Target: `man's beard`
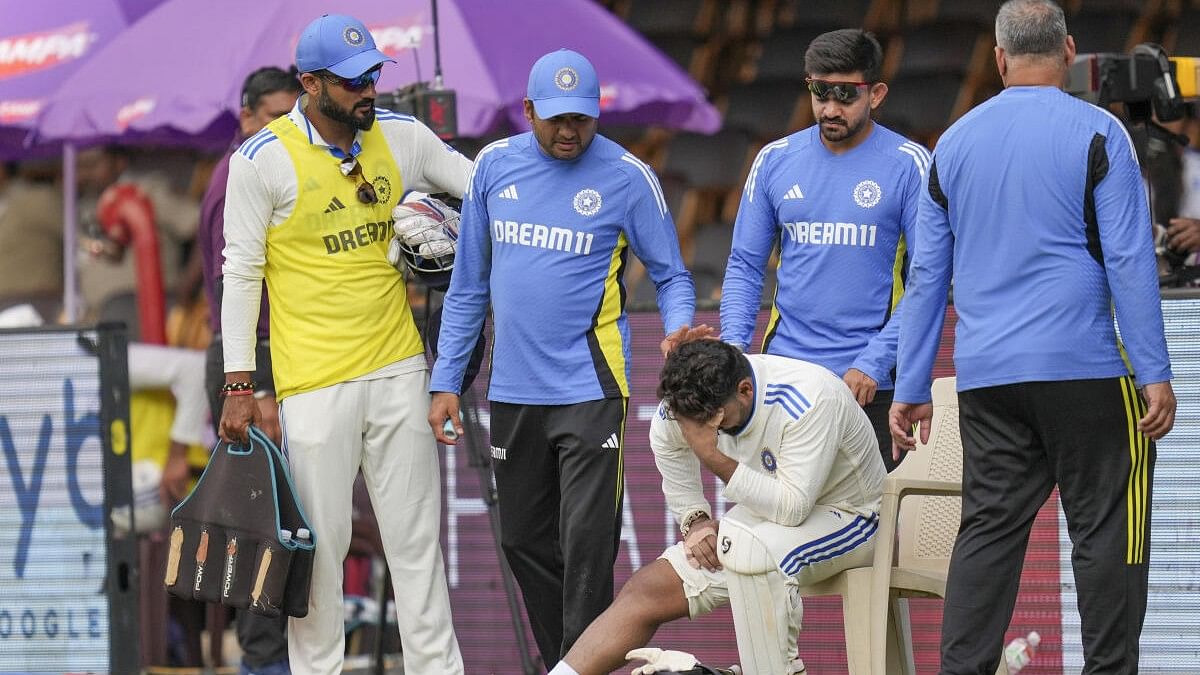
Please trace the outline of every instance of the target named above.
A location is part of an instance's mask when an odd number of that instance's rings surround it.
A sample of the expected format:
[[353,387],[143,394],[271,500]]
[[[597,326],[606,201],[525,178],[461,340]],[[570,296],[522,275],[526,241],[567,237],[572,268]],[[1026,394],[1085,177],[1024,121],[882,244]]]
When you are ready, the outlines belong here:
[[842,118],[837,121],[843,122],[845,126],[832,125],[828,132],[824,125],[821,125],[820,130],[823,137],[830,142],[838,142],[848,140],[854,137],[862,131],[865,127],[870,116],[868,116],[859,121],[856,125],[852,125],[849,121]]
[[[356,106],[347,111],[340,108],[328,94],[327,90],[323,88],[317,98],[318,109],[323,115],[336,122],[341,123],[354,130],[366,131],[372,127],[375,117],[373,99],[362,99]],[[366,113],[360,117],[355,115],[355,108],[366,102]]]

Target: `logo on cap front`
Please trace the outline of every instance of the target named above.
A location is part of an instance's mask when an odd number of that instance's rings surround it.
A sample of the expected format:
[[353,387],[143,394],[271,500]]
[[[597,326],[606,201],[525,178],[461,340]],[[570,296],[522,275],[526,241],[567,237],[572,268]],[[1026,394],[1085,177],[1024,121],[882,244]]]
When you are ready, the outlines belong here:
[[576,88],[579,83],[579,78],[577,73],[573,68],[567,67],[563,67],[556,72],[554,78],[555,85],[561,90],[566,91],[570,91]]
[[350,47],[358,47],[363,45],[365,41],[365,36],[361,30],[354,26],[347,26],[343,32],[343,39]]

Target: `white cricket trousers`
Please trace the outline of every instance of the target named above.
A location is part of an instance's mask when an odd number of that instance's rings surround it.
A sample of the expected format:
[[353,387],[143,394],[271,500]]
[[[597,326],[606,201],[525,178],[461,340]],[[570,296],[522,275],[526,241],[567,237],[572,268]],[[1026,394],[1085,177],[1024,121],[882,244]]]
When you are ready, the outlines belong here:
[[387,563],[391,571],[406,675],[462,674],[464,669],[451,618],[449,595],[440,543],[441,485],[437,448],[426,420],[430,401],[423,355],[410,372],[403,372],[408,361],[386,367],[389,377],[355,380],[288,397],[280,404],[285,446],[299,498],[315,532],[316,542],[308,616],[290,619],[288,627],[289,660],[292,674],[336,675],[342,672],[344,648],[343,562],[350,545],[353,483],[361,466],[381,532]]

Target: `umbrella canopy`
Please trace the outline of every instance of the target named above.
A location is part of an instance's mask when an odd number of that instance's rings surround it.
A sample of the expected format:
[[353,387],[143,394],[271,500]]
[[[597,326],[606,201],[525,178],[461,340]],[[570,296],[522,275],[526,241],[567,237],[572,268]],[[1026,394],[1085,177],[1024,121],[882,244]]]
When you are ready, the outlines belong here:
[[[27,0],[0,0],[0,156],[7,160],[32,154],[22,143],[47,99],[73,73],[129,25],[161,0],[59,0],[32,3]],[[51,149],[42,147],[42,154]]]
[[[266,65],[291,65],[299,34],[313,18],[330,11],[354,15],[368,25],[380,48],[397,62],[386,66],[377,89],[382,92],[432,78],[434,66],[432,13],[429,0],[344,0],[332,6],[327,0],[168,0],[118,37],[68,79],[41,111],[36,130],[38,138],[89,141],[117,138],[123,141],[221,145],[234,134],[240,87],[247,73]],[[602,82],[602,121],[612,124],[655,124],[703,132],[716,131],[721,119],[696,83],[634,31],[591,0],[524,0],[516,4],[486,0],[439,0],[439,29],[445,86],[457,91],[460,136],[479,136],[500,128],[525,128],[521,105],[530,66],[543,53],[565,46],[587,55],[596,67]]]

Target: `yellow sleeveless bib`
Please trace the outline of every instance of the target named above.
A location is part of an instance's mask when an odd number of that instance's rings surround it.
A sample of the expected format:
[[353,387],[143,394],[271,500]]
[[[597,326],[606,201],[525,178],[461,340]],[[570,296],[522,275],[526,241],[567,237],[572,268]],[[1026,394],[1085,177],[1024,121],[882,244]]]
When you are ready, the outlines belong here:
[[268,125],[287,149],[297,175],[297,200],[290,218],[267,231],[265,274],[270,302],[271,347],[278,399],[343,382],[423,352],[423,346],[413,320],[402,275],[385,259],[393,222],[391,212],[404,190],[402,180],[378,123],[363,134],[359,159],[365,178],[373,184],[380,203],[363,205],[355,195],[359,180],[342,175],[338,162],[325,147],[311,144],[305,134],[286,116]]

